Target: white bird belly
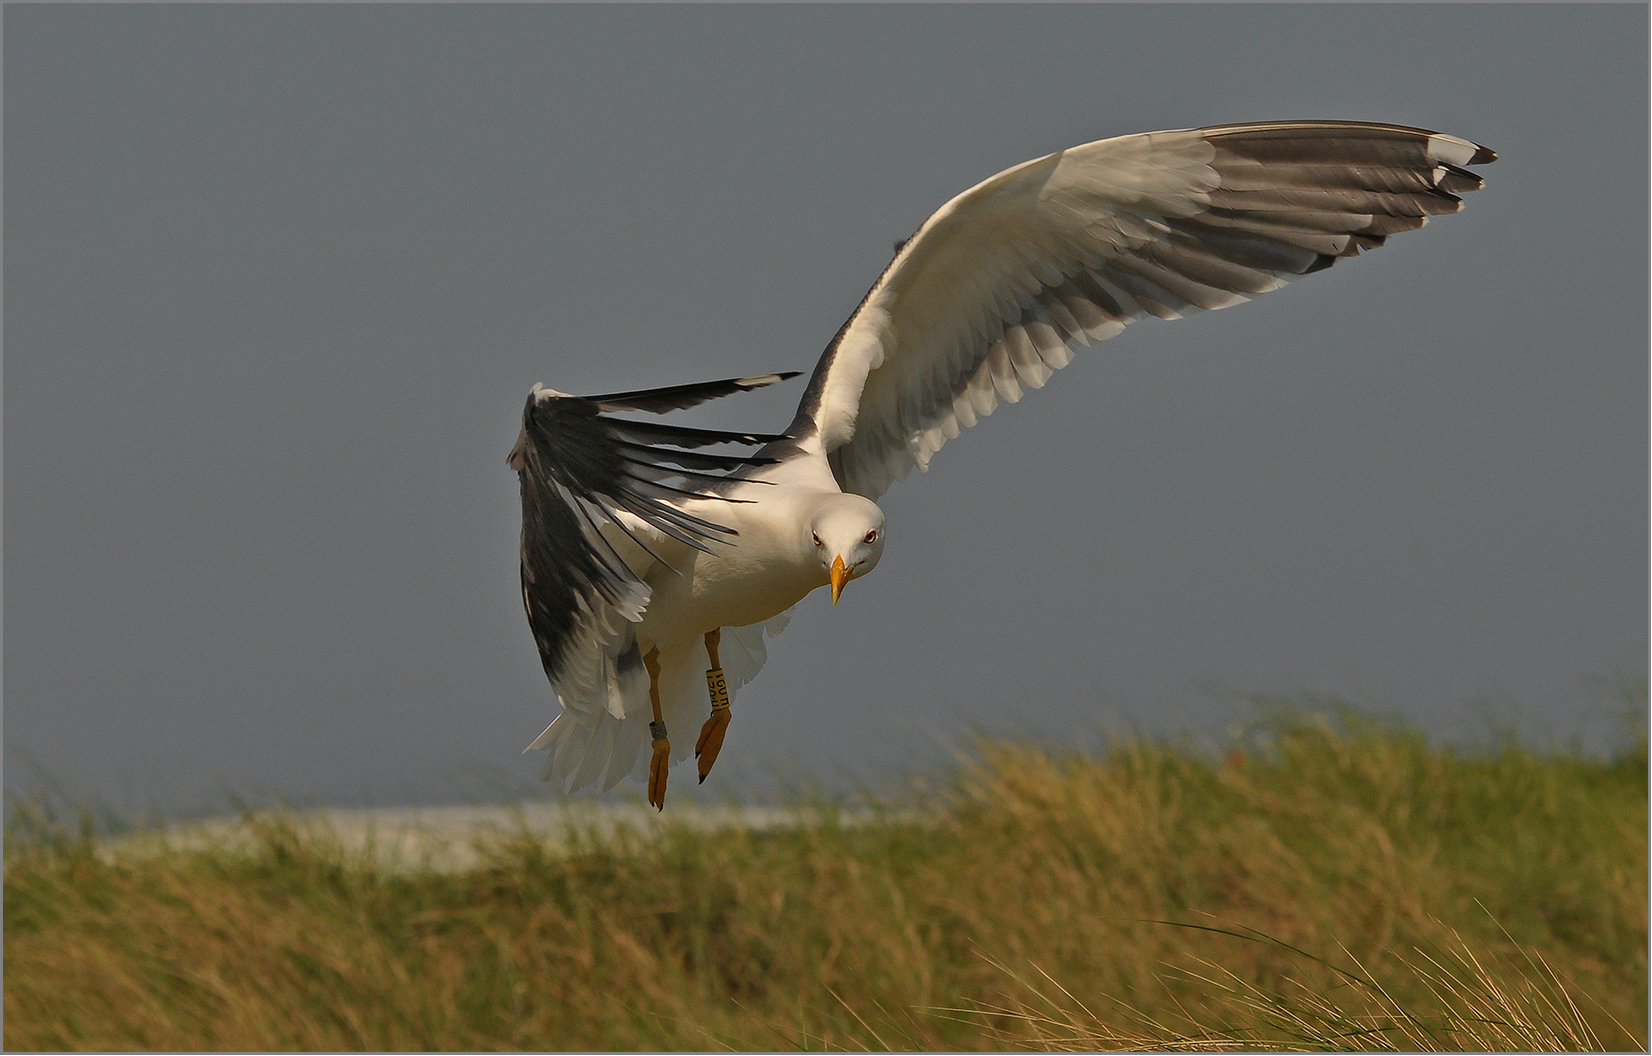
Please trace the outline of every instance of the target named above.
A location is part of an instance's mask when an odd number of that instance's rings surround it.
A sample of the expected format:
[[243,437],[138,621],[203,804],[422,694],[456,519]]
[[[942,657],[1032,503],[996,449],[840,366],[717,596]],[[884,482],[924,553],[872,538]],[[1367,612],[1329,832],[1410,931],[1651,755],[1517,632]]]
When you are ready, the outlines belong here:
[[649,580],[654,595],[637,630],[639,638],[650,640],[664,651],[693,640],[716,628],[746,626],[766,621],[793,607],[808,593],[827,582],[823,570],[796,563],[737,546],[715,546],[715,554],[697,553],[676,572],[659,568]]

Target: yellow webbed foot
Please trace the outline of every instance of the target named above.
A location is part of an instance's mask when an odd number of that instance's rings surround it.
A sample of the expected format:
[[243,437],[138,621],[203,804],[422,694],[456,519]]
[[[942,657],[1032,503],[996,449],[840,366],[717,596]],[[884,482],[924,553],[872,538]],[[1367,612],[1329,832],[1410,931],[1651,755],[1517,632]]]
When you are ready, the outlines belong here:
[[720,752],[731,717],[729,696],[724,675],[719,661],[720,627],[705,633],[705,644],[711,667],[706,673],[708,692],[712,707],[711,715],[702,727],[695,748],[700,783],[704,782]]
[[665,734],[664,723],[650,723],[650,729],[655,735],[652,743],[653,753],[650,763],[648,787],[648,803],[659,811],[663,811],[670,761],[670,743]]
[[698,769],[699,780],[702,784],[713,767],[724,742],[726,731],[731,720],[731,712],[726,702],[718,706],[714,706],[711,715],[703,725],[696,742],[695,751]]

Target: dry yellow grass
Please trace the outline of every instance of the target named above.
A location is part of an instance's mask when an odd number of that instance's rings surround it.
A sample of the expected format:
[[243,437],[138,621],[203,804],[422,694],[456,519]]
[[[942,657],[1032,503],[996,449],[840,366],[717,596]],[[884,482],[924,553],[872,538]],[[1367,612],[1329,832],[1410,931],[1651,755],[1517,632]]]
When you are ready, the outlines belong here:
[[1645,1048],[1647,1036],[1647,761],[1644,745],[1609,762],[1512,746],[1477,755],[1432,749],[1417,735],[1358,721],[1294,718],[1225,759],[1158,743],[1130,742],[1096,758],[1013,744],[983,744],[978,762],[885,820],[839,826],[829,816],[778,830],[596,835],[558,848],[528,833],[491,839],[478,866],[456,873],[383,868],[291,823],[265,821],[250,847],[109,860],[84,837],[8,838],[5,889],[5,1042],[7,1049],[1352,1048]]

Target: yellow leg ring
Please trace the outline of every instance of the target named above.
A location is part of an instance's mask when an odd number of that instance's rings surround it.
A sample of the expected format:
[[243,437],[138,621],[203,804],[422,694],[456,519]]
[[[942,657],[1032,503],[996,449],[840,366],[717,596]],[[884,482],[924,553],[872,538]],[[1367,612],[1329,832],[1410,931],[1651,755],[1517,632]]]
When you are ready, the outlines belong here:
[[725,709],[729,707],[730,701],[723,670],[719,666],[705,672],[712,709]]

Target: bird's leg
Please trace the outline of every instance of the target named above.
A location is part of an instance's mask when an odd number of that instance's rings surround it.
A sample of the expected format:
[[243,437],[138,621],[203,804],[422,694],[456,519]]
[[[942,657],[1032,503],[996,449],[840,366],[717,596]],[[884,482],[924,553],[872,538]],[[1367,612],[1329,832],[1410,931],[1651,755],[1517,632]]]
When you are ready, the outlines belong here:
[[643,658],[644,665],[649,675],[650,685],[649,691],[653,717],[650,727],[653,753],[650,765],[648,787],[648,803],[663,812],[670,759],[670,746],[663,717],[658,682],[661,669],[658,659],[658,648],[652,648]]
[[720,752],[731,717],[729,696],[719,658],[720,628],[706,632],[705,643],[711,667],[706,673],[707,685],[712,707],[711,714],[700,731],[695,748],[700,783],[704,782]]

